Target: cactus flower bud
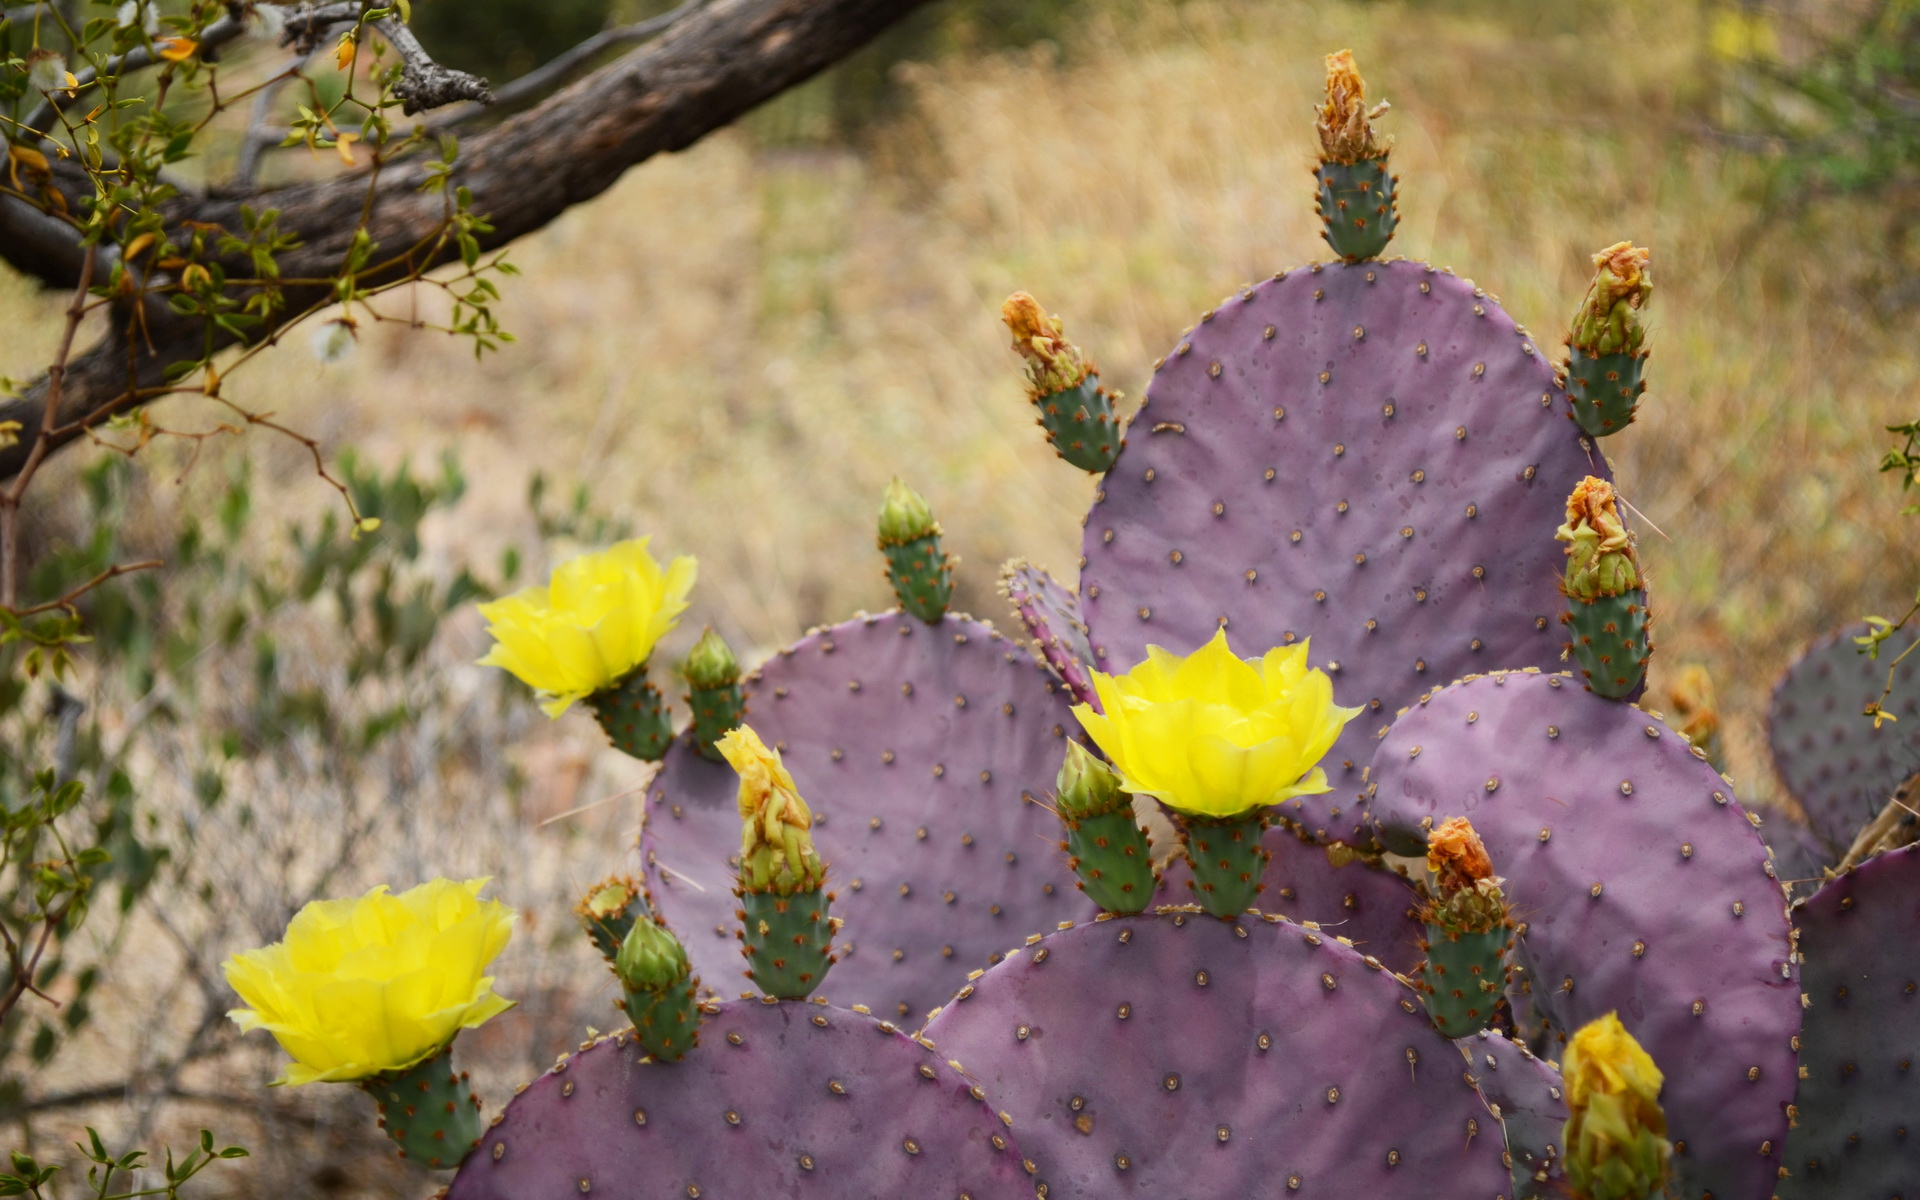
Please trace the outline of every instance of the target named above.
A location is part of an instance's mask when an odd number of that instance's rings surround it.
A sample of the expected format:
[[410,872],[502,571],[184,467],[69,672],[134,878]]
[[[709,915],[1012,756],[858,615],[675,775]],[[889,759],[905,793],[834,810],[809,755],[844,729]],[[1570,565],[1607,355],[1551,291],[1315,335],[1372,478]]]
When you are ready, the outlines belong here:
[[1465,817],[1454,817],[1446,820],[1429,835],[1427,859],[1429,868],[1439,876],[1440,885],[1449,892],[1471,886],[1476,882],[1493,876],[1492,864],[1484,843]]
[[1615,1013],[1610,1012],[1577,1030],[1563,1055],[1562,1070],[1570,1116],[1564,1127],[1565,1170],[1575,1196],[1582,1200],[1643,1200],[1659,1194],[1666,1178],[1671,1151],[1664,1114],[1658,1100],[1664,1077],[1650,1056],[1626,1030]]
[[630,991],[662,991],[678,983],[686,977],[690,969],[688,957],[682,944],[665,926],[654,920],[643,918],[635,923],[622,942],[613,966],[624,987]]
[[1110,766],[1093,755],[1080,743],[1069,740],[1065,758],[1058,774],[1056,803],[1063,814],[1075,817],[1088,817],[1131,810],[1131,800],[1121,788],[1119,776]]
[[1612,485],[1590,475],[1576,485],[1567,502],[1567,522],[1556,531],[1556,539],[1568,543],[1565,588],[1568,595],[1585,600],[1618,596],[1641,586],[1632,540],[1619,516]]
[[629,877],[613,876],[594,886],[575,907],[575,913],[592,942],[604,957],[611,961],[634,923],[647,917],[651,911],[650,901],[642,884]]
[[1390,147],[1390,142],[1377,139],[1371,123],[1389,111],[1390,105],[1385,100],[1369,108],[1365,101],[1365,86],[1350,49],[1326,56],[1326,100],[1319,109],[1316,125],[1325,161],[1346,165],[1381,157]]
[[896,476],[890,482],[885,492],[879,518],[879,541],[882,548],[905,544],[940,531],[926,499]]
[[692,648],[684,664],[684,674],[689,684],[695,689],[710,690],[725,687],[738,682],[740,674],[738,660],[724,638],[708,627]]
[[1626,353],[1640,352],[1646,336],[1639,312],[1650,297],[1652,287],[1649,271],[1650,251],[1622,241],[1592,255],[1596,273],[1574,322],[1569,341],[1572,346],[1591,356]]
[[1429,833],[1427,863],[1438,879],[1422,910],[1427,958],[1414,985],[1426,997],[1427,1009],[1436,1027],[1449,1037],[1464,1037],[1487,1027],[1497,1014],[1509,975],[1507,961],[1513,947],[1514,921],[1485,844],[1466,818],[1453,816]]
[[1077,345],[1065,339],[1060,317],[1047,315],[1030,293],[1014,292],[1002,305],[1001,316],[1013,335],[1013,349],[1024,358],[1029,394],[1036,401],[1051,394],[1079,387],[1096,370]]
[[825,867],[812,845],[810,830],[813,817],[777,750],[769,749],[751,727],[744,725],[727,733],[718,741],[718,749],[740,777],[737,801],[743,823],[740,868],[741,887],[750,892],[774,892],[785,894],[816,889],[825,883]]

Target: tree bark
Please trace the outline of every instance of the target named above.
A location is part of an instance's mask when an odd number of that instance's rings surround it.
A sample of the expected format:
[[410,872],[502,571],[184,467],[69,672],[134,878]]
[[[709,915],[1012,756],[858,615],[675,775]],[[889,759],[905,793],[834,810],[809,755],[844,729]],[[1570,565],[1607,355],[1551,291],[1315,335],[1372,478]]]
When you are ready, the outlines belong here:
[[[571,207],[604,192],[628,169],[654,155],[684,148],[845,57],[926,0],[714,0],[652,41],[491,130],[464,139],[448,186],[471,189],[471,210],[493,224],[481,246],[493,250],[546,225]],[[88,424],[142,404],[142,390],[158,387],[167,364],[197,357],[206,326],[149,303],[144,331],[129,341],[126,320],[117,318],[103,340],[68,364],[55,427],[56,446],[82,436]],[[239,231],[241,205],[280,210],[280,229],[300,236],[301,244],[279,256],[281,274],[288,278],[327,278],[341,265],[368,203],[367,177],[359,173],[274,190],[187,198],[168,212],[170,223],[209,222]],[[420,156],[384,166],[372,197],[369,233],[388,256],[431,236],[445,216],[445,197],[419,190],[427,175],[426,159]],[[81,260],[78,246],[64,253],[47,216],[0,197],[0,258],[54,286],[71,286]],[[0,403],[0,421],[21,421],[18,444],[0,451],[0,480],[18,473],[41,428],[47,382],[43,376],[15,400]],[[328,298],[326,288],[288,286],[286,312],[297,313]],[[451,244],[435,260],[415,264],[421,269],[457,258]]]

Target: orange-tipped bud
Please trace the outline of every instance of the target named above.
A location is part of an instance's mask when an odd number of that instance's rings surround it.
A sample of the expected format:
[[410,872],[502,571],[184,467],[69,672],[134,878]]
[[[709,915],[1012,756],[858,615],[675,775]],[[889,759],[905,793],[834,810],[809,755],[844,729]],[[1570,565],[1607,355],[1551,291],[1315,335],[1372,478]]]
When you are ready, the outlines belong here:
[[1317,130],[1321,139],[1323,160],[1346,165],[1377,158],[1388,152],[1391,143],[1376,138],[1371,122],[1386,113],[1390,107],[1384,100],[1369,109],[1365,100],[1365,86],[1349,49],[1326,56],[1326,100],[1318,111]]
[[1453,816],[1430,833],[1428,841],[1428,865],[1439,877],[1440,885],[1447,893],[1470,887],[1479,881],[1493,877],[1493,865],[1484,843],[1467,818]]
[[1096,369],[1079,348],[1064,337],[1062,322],[1057,316],[1049,316],[1028,292],[1014,292],[1002,305],[1001,316],[1013,335],[1012,348],[1026,360],[1026,373],[1030,395],[1036,400],[1044,396],[1078,387]]

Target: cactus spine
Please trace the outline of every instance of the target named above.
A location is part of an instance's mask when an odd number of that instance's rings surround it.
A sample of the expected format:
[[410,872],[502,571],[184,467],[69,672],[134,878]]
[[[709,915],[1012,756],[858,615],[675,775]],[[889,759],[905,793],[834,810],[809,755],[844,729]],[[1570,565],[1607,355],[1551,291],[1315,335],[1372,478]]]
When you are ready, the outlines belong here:
[[636,922],[652,915],[652,906],[643,884],[631,877],[613,876],[592,887],[575,907],[575,913],[598,951],[610,964],[617,958],[621,946]]
[[1327,56],[1326,102],[1318,109],[1317,128],[1323,150],[1315,173],[1324,240],[1347,263],[1378,257],[1392,238],[1397,224],[1396,177],[1389,172],[1390,141],[1377,138],[1371,124],[1391,107],[1384,100],[1368,108],[1365,99],[1365,87],[1349,49]]
[[1444,822],[1429,835],[1428,866],[1435,874],[1434,890],[1421,914],[1427,928],[1423,947],[1428,955],[1416,987],[1425,995],[1429,1014],[1438,1030],[1451,1038],[1467,1037],[1489,1026],[1502,998],[1507,980],[1506,960],[1512,948],[1514,927],[1507,902],[1485,846],[1467,818],[1455,817]]
[[1563,591],[1570,603],[1562,619],[1574,635],[1569,647],[1591,691],[1614,700],[1632,696],[1642,685],[1651,649],[1646,595],[1631,537],[1618,514],[1613,488],[1606,481],[1590,476],[1577,485],[1567,501],[1567,520],[1554,535],[1567,545]]
[[1069,741],[1066,756],[1057,779],[1056,807],[1069,836],[1060,846],[1070,854],[1070,865],[1078,877],[1077,886],[1107,913],[1141,913],[1152,901],[1156,886],[1148,840],[1135,818],[1130,795],[1121,789],[1119,776],[1078,742]]
[[659,761],[672,741],[672,723],[665,696],[648,679],[644,662],[613,686],[588,695],[587,701],[597,720],[616,748],[641,761]]
[[454,1073],[450,1044],[424,1060],[406,1068],[371,1076],[357,1085],[375,1101],[379,1114],[379,1124],[399,1148],[402,1157],[431,1168],[455,1168],[480,1138],[479,1101],[462,1073]]
[[743,823],[737,895],[741,903],[743,953],[749,964],[748,975],[767,995],[781,999],[804,999],[817,987],[832,963],[831,938],[839,924],[828,915],[833,896],[825,891],[825,867],[811,840],[812,815],[776,750],[768,749],[750,727],[742,726],[719,739],[719,749],[740,776],[738,803]]
[[1596,273],[1568,336],[1569,356],[1566,366],[1566,385],[1576,423],[1590,436],[1599,437],[1619,432],[1634,420],[1638,401],[1646,386],[1642,377],[1647,354],[1641,311],[1651,294],[1648,251],[1622,241],[1593,255]]
[[657,1062],[678,1062],[698,1042],[699,1012],[696,997],[698,980],[692,973],[685,948],[664,925],[649,917],[636,921],[621,944],[613,967],[624,991],[620,1005],[633,1024],[637,1043]]
[[951,598],[953,561],[941,548],[941,529],[924,497],[895,476],[886,490],[879,518],[879,547],[887,559],[889,579],[903,610],[931,624],[942,620]]
[[1085,471],[1099,475],[1111,467],[1124,443],[1121,423],[1114,410],[1116,395],[1101,387],[1096,367],[1075,344],[1065,338],[1060,317],[1047,315],[1030,294],[1016,291],[1002,305],[1002,318],[1013,335],[1013,348],[1025,361],[1027,390],[1038,414],[1038,422],[1061,458]]
[[686,701],[692,713],[692,737],[702,756],[716,762],[723,760],[716,744],[721,736],[741,723],[744,712],[738,660],[725,639],[708,627],[692,649],[683,666],[683,674],[689,686]]

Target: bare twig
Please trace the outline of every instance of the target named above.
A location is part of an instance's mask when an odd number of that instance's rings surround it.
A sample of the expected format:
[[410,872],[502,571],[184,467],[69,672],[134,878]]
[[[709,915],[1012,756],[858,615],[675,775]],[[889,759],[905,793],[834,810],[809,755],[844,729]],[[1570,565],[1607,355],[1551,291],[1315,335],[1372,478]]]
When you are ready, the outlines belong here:
[[1886,850],[1909,844],[1916,840],[1916,826],[1920,826],[1920,812],[1915,809],[1920,803],[1920,773],[1916,773],[1901,784],[1879,814],[1862,830],[1834,870],[1834,874],[1843,874],[1862,861]]
[[393,18],[384,18],[376,22],[376,28],[401,56],[404,64],[404,76],[393,91],[402,101],[403,114],[410,115],[460,101],[489,105],[493,103],[493,95],[487,81],[469,73],[445,67],[435,62],[405,24]]

